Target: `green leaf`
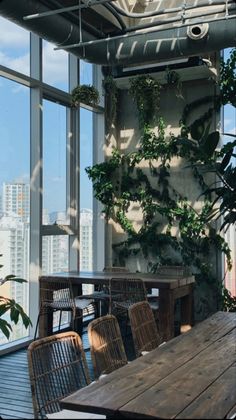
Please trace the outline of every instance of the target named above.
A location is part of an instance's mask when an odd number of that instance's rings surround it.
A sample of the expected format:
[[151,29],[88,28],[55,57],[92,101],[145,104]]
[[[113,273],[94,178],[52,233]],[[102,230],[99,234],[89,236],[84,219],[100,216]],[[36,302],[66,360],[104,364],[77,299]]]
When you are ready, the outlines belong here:
[[18,311],[14,305],[11,309],[10,314],[11,321],[12,321],[16,324],[18,323],[19,319],[19,309]]
[[12,331],[12,328],[10,324],[5,320],[0,318],[0,329],[4,335],[5,335],[8,340],[10,336],[10,332]]
[[27,280],[14,276],[16,275],[9,274],[11,275],[8,275],[4,278],[8,281],[14,281],[20,283],[26,283],[27,281]]
[[213,153],[214,153],[217,146],[219,142],[220,136],[220,135],[218,131],[216,131],[211,133],[207,136],[206,140],[200,143],[200,146],[205,155],[207,155],[208,158],[212,157]]
[[205,127],[204,129],[204,124],[201,119],[196,119],[192,125],[191,124],[190,131],[191,137],[196,140],[199,141],[202,137],[204,133]]

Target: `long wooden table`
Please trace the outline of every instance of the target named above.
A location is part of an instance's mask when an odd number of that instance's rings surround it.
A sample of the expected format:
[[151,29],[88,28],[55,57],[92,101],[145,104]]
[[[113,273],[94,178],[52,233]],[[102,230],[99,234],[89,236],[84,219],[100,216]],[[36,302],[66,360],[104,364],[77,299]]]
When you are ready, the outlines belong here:
[[[174,305],[176,299],[181,298],[181,320],[183,324],[193,325],[193,286],[195,281],[194,276],[190,275],[179,276],[173,275],[164,275],[145,273],[125,273],[85,272],[81,272],[71,271],[41,276],[39,279],[40,293],[41,297],[41,290],[45,287],[50,288],[50,283],[54,283],[58,279],[70,279],[74,292],[77,296],[82,294],[82,284],[104,285],[108,285],[111,278],[120,278],[135,277],[143,279],[147,288],[159,288],[159,319],[160,331],[165,341],[174,337]],[[52,317],[49,313],[45,313],[40,317],[39,328],[39,337],[43,337],[52,334]]]
[[209,318],[193,327],[190,331],[175,338],[146,355],[115,371],[91,385],[82,389],[63,399],[60,404],[61,408],[107,415],[115,415],[119,418],[148,418],[169,419],[173,418],[182,419],[222,419],[236,408],[236,313],[218,312]]

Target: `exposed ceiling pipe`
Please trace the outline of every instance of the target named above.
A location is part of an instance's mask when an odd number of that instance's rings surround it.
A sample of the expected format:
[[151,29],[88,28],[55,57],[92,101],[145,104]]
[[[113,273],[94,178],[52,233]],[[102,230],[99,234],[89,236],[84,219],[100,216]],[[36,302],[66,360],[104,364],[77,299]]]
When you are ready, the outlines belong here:
[[[182,11],[184,13],[189,10],[193,10],[197,8],[208,7],[212,7],[220,5],[224,5],[225,7],[226,3],[225,0],[210,0],[206,1],[198,2],[196,3],[188,6],[188,5],[181,6],[173,8],[159,9],[158,9],[154,11],[140,13],[129,12],[119,7],[116,4],[112,3],[109,5],[120,14],[123,16],[131,18],[146,18],[155,16],[159,16],[165,14],[177,13]],[[228,0],[228,5],[231,4],[235,3],[235,0]]]
[[[189,26],[196,26],[196,32],[202,31],[198,26],[198,22],[193,25],[189,25],[166,29],[161,31],[154,28],[150,31],[143,33],[128,34],[99,41],[83,30],[83,42],[94,41],[94,43],[74,48],[69,48],[66,50],[90,62],[107,66],[112,65],[134,65],[151,63],[169,59],[199,55],[219,50],[236,45],[236,16],[229,16],[228,19],[223,18],[209,22],[209,27],[202,39],[201,36],[192,39],[188,34],[195,33],[195,30],[189,30]],[[80,43],[79,28],[60,15],[53,16],[49,16],[43,20],[39,19],[24,21],[23,16],[48,10],[43,4],[36,0],[0,0],[0,14],[31,31],[52,42],[63,47],[62,43],[73,44]]]
[[[183,22],[183,17],[182,15],[178,15],[170,18],[166,18],[165,20],[152,20],[151,22],[147,22],[143,24],[138,24],[133,26],[129,26],[126,30],[126,32],[131,32],[144,29],[151,28],[156,26],[163,25],[163,27],[171,23],[182,22]],[[220,14],[222,15],[223,19],[227,18],[222,14],[227,12],[226,11],[225,5],[221,6],[218,6],[214,11],[209,8],[203,13],[192,15],[185,14],[184,19],[184,23],[185,21],[187,25],[192,25],[191,21],[196,20],[194,19],[201,18],[203,22],[205,18],[205,17]],[[236,12],[236,7],[235,3],[228,6],[228,11]],[[183,24],[180,25],[183,26]]]
[[113,8],[112,8],[110,4],[105,4],[103,5],[111,14],[112,12],[112,14],[120,25],[123,30],[127,29],[126,28],[126,26],[120,14]]
[[201,31],[201,25],[203,26],[204,22],[161,31],[155,30],[143,33],[127,34],[123,36],[119,36],[104,40],[95,40],[94,43],[85,45],[70,50],[80,57],[83,53],[86,61],[108,66],[122,65],[143,64],[181,57],[187,57],[199,55],[215,51],[219,51],[225,48],[236,46],[236,16],[226,19],[220,19],[209,22],[209,27],[207,32],[203,38],[199,37],[194,39],[187,34]]
[[[26,21],[22,17],[32,14],[38,14],[52,10],[45,6],[40,2],[36,0],[0,0],[0,15],[33,32],[52,43],[62,45],[66,42],[79,42],[80,38],[80,33],[78,25],[73,24],[67,19],[60,15],[49,16],[42,19],[34,19]],[[98,38],[93,35],[84,30],[83,33],[83,40],[87,41]],[[94,33],[99,33],[101,37],[100,31],[95,30]]]

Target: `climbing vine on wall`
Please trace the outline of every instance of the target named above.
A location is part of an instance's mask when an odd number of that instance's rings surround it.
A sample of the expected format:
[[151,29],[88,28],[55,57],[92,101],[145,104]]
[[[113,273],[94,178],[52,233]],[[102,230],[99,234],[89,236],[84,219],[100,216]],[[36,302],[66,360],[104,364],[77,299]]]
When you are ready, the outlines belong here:
[[[172,182],[171,164],[172,158],[181,158],[186,160],[186,166],[191,169],[193,175],[202,191],[206,190],[207,186],[202,168],[215,162],[219,159],[220,153],[215,150],[219,140],[219,132],[210,132],[210,121],[214,109],[219,106],[219,98],[207,97],[186,107],[180,122],[180,135],[170,133],[167,137],[165,123],[159,112],[161,86],[149,75],[132,79],[130,93],[136,103],[139,117],[141,138],[138,149],[129,153],[121,153],[118,149],[114,149],[111,157],[105,162],[86,168],[89,177],[93,183],[95,197],[103,204],[105,217],[111,218],[121,226],[126,235],[126,240],[113,246],[121,264],[132,255],[143,255],[147,263],[147,269],[155,272],[159,265],[171,265],[182,264],[190,266],[199,279],[210,283],[215,290],[219,287],[213,275],[209,257],[212,251],[212,247],[225,254],[229,269],[231,265],[230,249],[225,241],[209,223],[208,218],[211,207],[211,193],[204,196],[205,201],[201,209],[198,213],[191,205],[188,197],[182,196]],[[190,117],[191,111],[203,103],[210,103],[210,107],[203,117],[192,123]],[[129,211],[134,205],[138,205],[142,212],[142,224],[138,231],[129,215]],[[140,163],[148,162],[148,170],[144,170]],[[155,122],[156,130],[151,127]],[[177,230],[179,235],[172,233]]]

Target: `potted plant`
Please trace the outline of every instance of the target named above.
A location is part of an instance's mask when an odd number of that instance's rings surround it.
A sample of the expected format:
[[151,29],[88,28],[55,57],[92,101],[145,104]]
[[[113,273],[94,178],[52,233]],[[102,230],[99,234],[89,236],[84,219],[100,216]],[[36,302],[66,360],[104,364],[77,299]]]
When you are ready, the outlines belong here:
[[73,89],[71,94],[72,96],[72,106],[77,107],[78,107],[80,102],[92,106],[97,106],[99,102],[99,93],[97,89],[93,86],[91,85],[82,84],[84,85],[79,85]]
[[[11,324],[3,317],[5,314],[9,313],[11,321],[17,324],[20,318],[21,318],[26,329],[30,325],[32,325],[30,319],[24,311],[22,307],[13,299],[8,298],[0,295],[0,331],[9,339],[12,328]],[[8,275],[4,278],[0,278],[0,286],[9,281],[14,281],[20,283],[26,282],[26,280],[19,278],[14,275]],[[2,268],[2,265],[0,265],[0,268]]]

